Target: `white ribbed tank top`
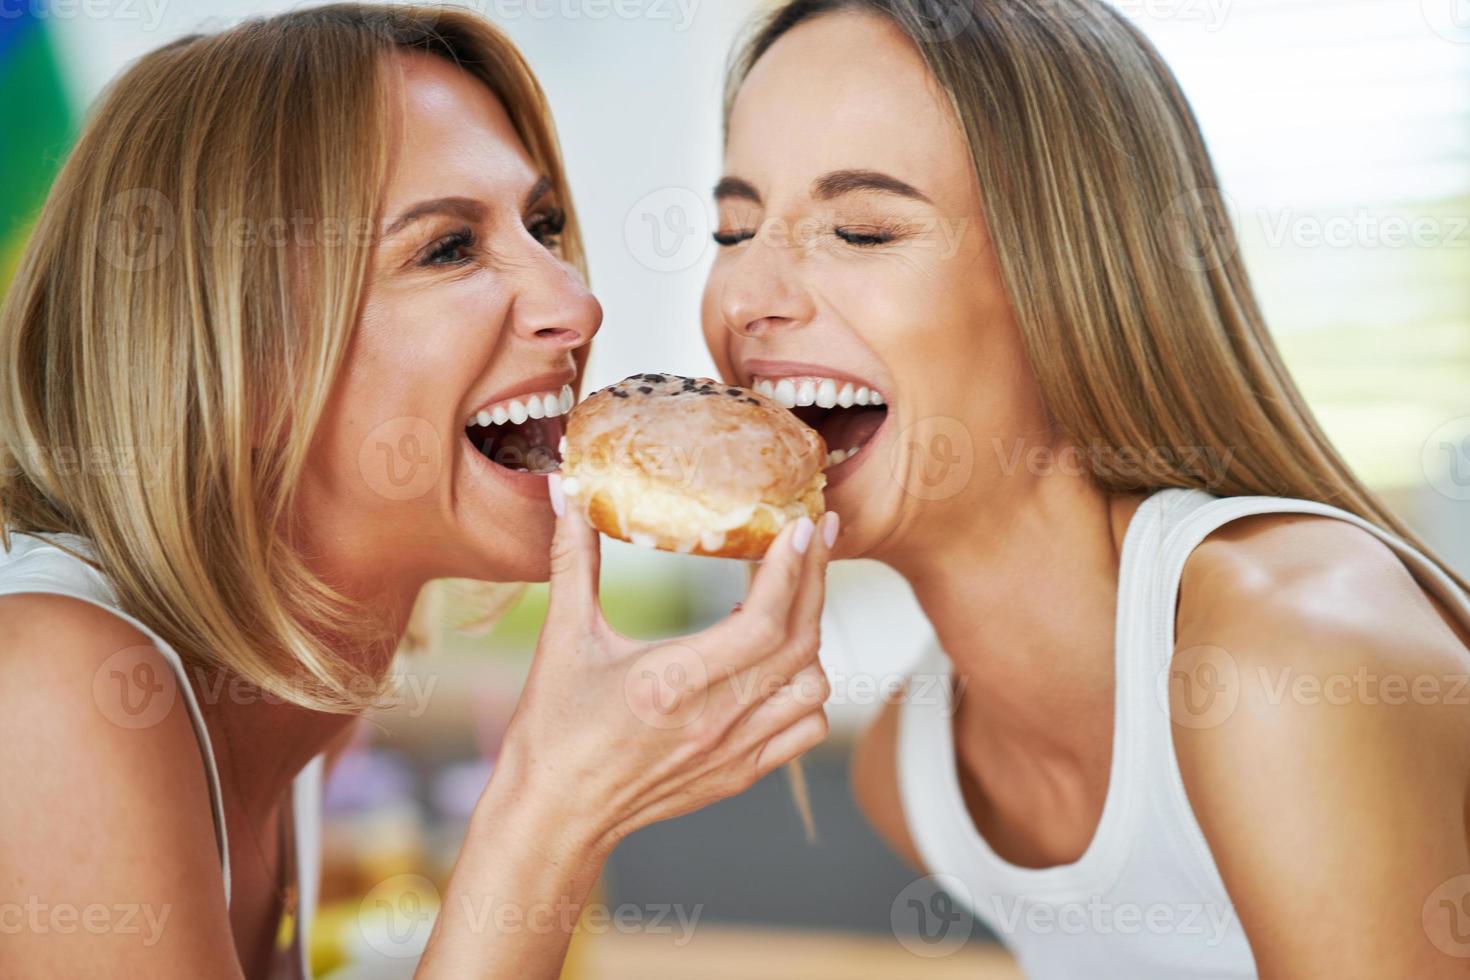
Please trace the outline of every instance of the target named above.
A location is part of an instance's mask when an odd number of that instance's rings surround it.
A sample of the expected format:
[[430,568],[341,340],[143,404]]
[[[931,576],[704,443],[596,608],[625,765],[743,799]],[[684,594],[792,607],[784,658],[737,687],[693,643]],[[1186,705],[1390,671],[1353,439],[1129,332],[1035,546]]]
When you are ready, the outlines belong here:
[[[227,907],[232,895],[227,831],[217,766],[198,700],[177,652],[145,624],[123,611],[106,575],[66,549],[89,558],[94,557],[88,539],[70,534],[12,534],[10,552],[0,551],[0,594],[41,593],[68,596],[107,610],[143,633],[167,661],[176,676],[198,742],[207,777]],[[321,804],[323,757],[319,755],[298,774],[293,783],[292,799],[298,894],[297,943],[302,977],[310,977],[309,928],[317,900],[321,851]]]
[[[1139,507],[1126,532],[1120,563],[1115,642],[1116,682],[1112,761],[1107,796],[1093,839],[1077,862],[1038,870],[1013,865],[996,854],[971,822],[961,791],[953,739],[951,698],[910,698],[900,708],[896,755],[900,793],[908,829],[927,870],[1011,949],[1029,980],[1184,980],[1257,976],[1249,944],[1185,792],[1174,749],[1169,714],[1169,672],[1175,645],[1175,611],[1181,575],[1188,557],[1212,532],[1237,519],[1264,514],[1305,514],[1338,518],[1369,532],[1393,549],[1419,582],[1469,625],[1470,601],[1441,569],[1400,539],[1342,510],[1313,502],[1273,497],[1218,498],[1201,491],[1172,489],[1153,494]],[[914,673],[949,680],[951,661],[935,646]]]

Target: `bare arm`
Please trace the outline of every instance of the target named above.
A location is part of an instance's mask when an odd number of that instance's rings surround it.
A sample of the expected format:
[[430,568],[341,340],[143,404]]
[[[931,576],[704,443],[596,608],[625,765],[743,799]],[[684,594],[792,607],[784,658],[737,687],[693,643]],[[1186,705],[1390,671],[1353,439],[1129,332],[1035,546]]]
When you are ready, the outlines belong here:
[[[229,922],[203,764],[191,725],[170,668],[139,632],[107,612],[61,596],[22,595],[0,598],[0,621],[7,625],[0,646],[0,888],[0,976],[95,976],[173,978],[235,978],[241,976]],[[152,702],[132,700],[141,690],[115,685],[118,673],[156,683]]]
[[1470,673],[1470,657],[1396,559],[1380,545],[1341,523],[1288,521],[1244,527],[1201,549],[1186,576],[1174,673],[1208,671],[1231,689],[1210,718],[1188,718],[1182,687],[1173,685],[1174,738],[1186,789],[1264,977],[1463,977],[1470,945],[1457,936],[1470,887],[1465,801],[1470,779],[1470,727],[1462,682]]
[[701,634],[655,645],[619,637],[604,622],[597,600],[597,540],[582,518],[570,513],[559,520],[553,554],[551,604],[533,670],[490,785],[477,808],[418,977],[558,978],[576,917],[611,848],[634,829],[693,810],[742,790],[819,742],[828,730],[822,706],[830,691],[816,659],[827,550],[819,532],[803,555],[792,546],[793,525],[774,543],[739,612]]

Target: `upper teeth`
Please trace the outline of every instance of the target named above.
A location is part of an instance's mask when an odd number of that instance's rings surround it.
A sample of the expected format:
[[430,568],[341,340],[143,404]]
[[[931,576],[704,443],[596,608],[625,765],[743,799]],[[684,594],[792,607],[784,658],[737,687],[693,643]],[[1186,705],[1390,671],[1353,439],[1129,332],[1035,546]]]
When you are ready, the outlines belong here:
[[753,386],[755,391],[773,399],[787,408],[802,407],[815,405],[822,408],[862,406],[883,406],[887,403],[881,393],[868,387],[828,378],[804,377],[775,379],[757,378]]
[[565,385],[556,393],[540,393],[507,400],[481,410],[469,418],[468,425],[484,427],[492,425],[520,424],[530,419],[555,418],[569,413],[575,403],[571,385]]

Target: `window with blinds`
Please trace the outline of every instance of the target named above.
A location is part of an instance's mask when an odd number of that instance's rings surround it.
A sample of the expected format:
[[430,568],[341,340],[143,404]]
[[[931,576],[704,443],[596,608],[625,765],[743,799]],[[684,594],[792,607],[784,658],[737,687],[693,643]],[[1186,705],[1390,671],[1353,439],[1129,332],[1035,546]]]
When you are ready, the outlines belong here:
[[1319,418],[1359,473],[1380,489],[1396,491],[1425,485],[1425,443],[1447,420],[1470,415],[1470,0],[1116,0],[1153,40],[1179,76],[1197,112],[1233,208],[1245,258],[1280,346]]

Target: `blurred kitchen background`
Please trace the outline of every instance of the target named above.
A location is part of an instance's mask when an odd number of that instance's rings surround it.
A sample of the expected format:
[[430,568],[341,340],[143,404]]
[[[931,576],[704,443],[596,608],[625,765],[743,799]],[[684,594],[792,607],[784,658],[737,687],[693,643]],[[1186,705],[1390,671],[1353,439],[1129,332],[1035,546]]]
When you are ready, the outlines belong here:
[[[1201,118],[1231,201],[1249,266],[1286,356],[1314,407],[1351,462],[1463,571],[1470,571],[1470,98],[1470,4],[1459,0],[1119,0],[1175,66]],[[883,682],[901,675],[930,637],[902,581],[874,563],[834,566],[823,659],[837,682],[830,742],[805,761],[819,838],[808,843],[782,773],[739,798],[635,835],[616,852],[597,896],[605,914],[585,921],[566,974],[570,979],[956,977],[1016,975],[982,930],[959,921],[941,950],[915,937],[910,899],[930,895],[861,822],[846,792],[846,756],[853,735],[879,705]],[[519,43],[550,93],[607,321],[590,365],[589,387],[649,369],[699,375],[712,371],[697,331],[698,298],[711,254],[708,193],[719,171],[719,103],[726,54],[759,0],[472,0]],[[376,717],[328,786],[327,869],[312,951],[319,976],[407,977],[427,927],[396,932],[376,910],[429,911],[453,859],[466,817],[490,771],[545,609],[545,590],[533,587],[488,637],[448,632],[437,650],[412,660],[402,703]],[[0,285],[8,279],[29,222],[91,99],[128,61],[176,36],[295,6],[266,0],[0,0]],[[607,542],[604,597],[613,625],[646,638],[688,631],[717,619],[743,591],[744,569],[733,563],[657,554]],[[474,611],[452,596],[444,616],[451,626]]]

